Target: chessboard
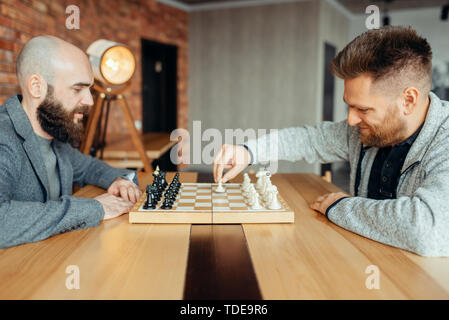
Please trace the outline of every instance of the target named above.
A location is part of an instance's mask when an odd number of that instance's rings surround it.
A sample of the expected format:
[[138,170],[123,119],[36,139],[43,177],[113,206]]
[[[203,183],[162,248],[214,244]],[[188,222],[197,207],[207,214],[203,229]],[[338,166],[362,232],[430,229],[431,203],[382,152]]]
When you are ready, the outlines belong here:
[[294,213],[282,197],[278,194],[278,198],[281,208],[272,210],[262,204],[261,209],[252,209],[248,202],[247,196],[243,195],[242,184],[228,183],[223,185],[225,192],[216,192],[218,184],[198,183],[182,183],[178,193],[170,209],[161,209],[163,200],[158,202],[154,209],[144,209],[144,204],[147,198],[147,194],[145,192],[129,213],[129,223],[180,223],[213,224],[252,223],[294,223]]

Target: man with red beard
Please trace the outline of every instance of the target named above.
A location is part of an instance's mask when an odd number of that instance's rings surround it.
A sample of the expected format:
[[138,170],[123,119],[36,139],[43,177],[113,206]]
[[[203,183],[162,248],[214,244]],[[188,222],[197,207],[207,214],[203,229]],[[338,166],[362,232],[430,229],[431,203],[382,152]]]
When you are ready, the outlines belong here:
[[[432,79],[431,46],[411,28],[399,27],[385,27],[380,29],[367,31],[350,42],[331,62],[331,71],[338,77],[344,79],[344,100],[349,106],[347,121],[337,122],[324,122],[316,126],[305,126],[279,130],[277,141],[266,135],[256,140],[251,140],[242,146],[224,145],[214,159],[214,180],[225,182],[234,177],[250,163],[283,160],[297,161],[303,159],[310,163],[317,161],[324,163],[339,161],[350,161],[350,195],[338,192],[322,195],[310,204],[311,208],[325,215],[332,222],[344,228],[374,240],[426,256],[449,256],[449,129],[449,102],[441,100],[430,91]],[[271,156],[269,151],[278,149],[278,155]],[[230,169],[224,176],[223,169]]]
[[[112,168],[98,159],[82,154],[71,146],[79,146],[83,132],[83,119],[93,102],[90,90],[94,80],[87,56],[78,48],[60,39],[50,36],[40,36],[32,39],[24,46],[17,59],[17,75],[22,94],[10,97],[0,109],[0,247],[8,247],[24,243],[42,240],[52,235],[89,227],[97,226],[101,220],[111,219],[129,211],[141,194],[131,171]],[[72,197],[72,183],[82,186],[90,184],[105,188],[107,192],[93,199]]]

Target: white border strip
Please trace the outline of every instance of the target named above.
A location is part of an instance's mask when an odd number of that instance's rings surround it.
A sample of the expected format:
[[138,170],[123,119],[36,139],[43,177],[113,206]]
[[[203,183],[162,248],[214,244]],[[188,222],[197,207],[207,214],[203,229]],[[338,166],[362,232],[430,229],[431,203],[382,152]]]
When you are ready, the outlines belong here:
[[179,2],[175,0],[156,0],[156,2],[161,3],[166,5],[171,6],[184,11],[191,11],[190,6],[186,4]]
[[221,2],[215,2],[204,4],[191,5],[190,8],[191,11],[201,11],[221,9],[239,8],[243,7],[258,6],[285,3],[310,1],[312,0],[241,0],[243,1]]
[[156,0],[157,2],[171,6],[188,12],[195,11],[202,11],[220,9],[224,9],[244,7],[255,6],[259,6],[273,4],[287,3],[291,2],[295,2],[314,1],[312,0],[246,0],[226,2],[215,2],[203,4],[190,5],[182,3],[178,1],[174,0]]

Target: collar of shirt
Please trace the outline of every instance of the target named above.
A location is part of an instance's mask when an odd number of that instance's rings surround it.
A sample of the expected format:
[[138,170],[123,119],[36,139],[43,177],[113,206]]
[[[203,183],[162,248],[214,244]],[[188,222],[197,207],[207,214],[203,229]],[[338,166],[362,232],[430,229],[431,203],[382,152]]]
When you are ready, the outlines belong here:
[[408,144],[410,147],[416,139],[420,132],[424,124],[424,122],[415,132],[414,134],[413,134],[408,138],[404,141],[396,145],[401,146]]

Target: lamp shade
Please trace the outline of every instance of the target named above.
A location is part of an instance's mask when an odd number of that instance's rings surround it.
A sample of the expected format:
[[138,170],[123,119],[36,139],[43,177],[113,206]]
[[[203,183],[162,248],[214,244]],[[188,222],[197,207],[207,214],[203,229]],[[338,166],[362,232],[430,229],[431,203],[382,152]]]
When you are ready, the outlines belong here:
[[93,71],[95,78],[101,82],[106,84],[119,85],[126,83],[133,76],[135,69],[135,60],[134,56],[127,46],[123,44],[107,40],[101,39],[94,42],[88,47],[87,52]]

